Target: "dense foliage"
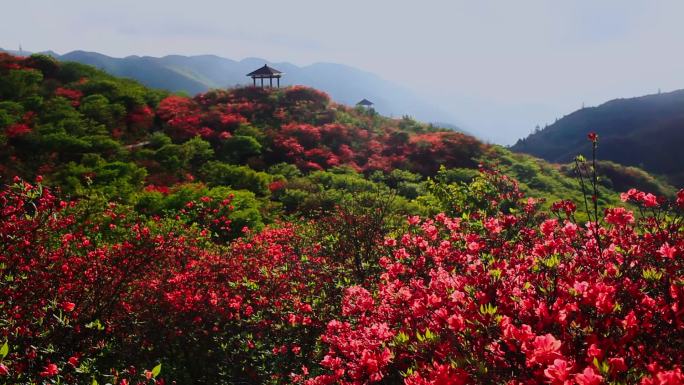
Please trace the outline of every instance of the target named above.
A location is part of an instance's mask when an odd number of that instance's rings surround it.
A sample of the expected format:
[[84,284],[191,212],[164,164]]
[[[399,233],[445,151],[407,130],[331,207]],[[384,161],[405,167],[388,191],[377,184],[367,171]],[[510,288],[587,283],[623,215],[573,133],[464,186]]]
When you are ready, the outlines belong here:
[[[0,192],[0,382],[11,384],[379,384],[645,384],[683,383],[684,305],[683,228],[684,190],[678,193],[637,169],[625,174],[620,166],[577,158],[573,168],[557,166],[408,119],[386,119],[371,111],[340,106],[318,91],[297,86],[277,91],[252,88],[213,91],[191,98],[157,92],[80,65],[56,62],[40,55],[29,58],[0,56],[0,171],[4,184]],[[589,142],[595,154],[598,142],[594,134]],[[626,188],[639,185],[658,194]],[[621,197],[610,189],[624,187]]]

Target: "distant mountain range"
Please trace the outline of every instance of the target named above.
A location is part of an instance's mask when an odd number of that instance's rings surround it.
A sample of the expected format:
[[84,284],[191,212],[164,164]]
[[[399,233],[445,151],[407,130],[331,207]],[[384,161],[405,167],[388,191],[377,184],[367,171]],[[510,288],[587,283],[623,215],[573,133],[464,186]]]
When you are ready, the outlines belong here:
[[570,162],[577,154],[590,155],[590,143],[585,136],[592,131],[599,133],[599,158],[613,161],[624,165],[637,166],[655,174],[666,176],[669,182],[677,186],[684,185],[684,89],[672,92],[610,101],[597,107],[584,108],[564,117],[553,124],[520,140],[511,148],[515,151],[525,152],[545,159],[552,162]]
[[[301,67],[285,62],[273,62],[259,58],[248,58],[238,61],[211,55],[188,56],[172,55],[162,57],[132,56],[117,58],[94,52],[74,51],[61,55],[51,51],[42,52],[63,61],[72,61],[95,66],[113,75],[135,79],[147,86],[177,92],[185,92],[192,95],[214,88],[223,88],[238,85],[252,84],[246,74],[266,64],[286,73],[280,82],[283,86],[299,84],[319,89],[328,93],[335,101],[349,105],[353,105],[364,98],[371,100],[379,113],[396,117],[407,115],[426,122],[443,122],[439,124],[455,127],[456,118],[450,114],[405,88],[383,79],[377,75],[346,65],[330,63],[317,63]],[[5,50],[17,56],[17,51]],[[24,50],[23,55],[30,54]]]

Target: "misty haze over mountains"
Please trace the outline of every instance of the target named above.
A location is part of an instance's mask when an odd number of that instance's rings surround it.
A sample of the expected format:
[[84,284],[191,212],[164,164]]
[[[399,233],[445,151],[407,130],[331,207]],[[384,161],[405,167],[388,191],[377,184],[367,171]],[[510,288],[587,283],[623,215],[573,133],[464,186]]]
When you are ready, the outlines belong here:
[[[332,63],[317,63],[301,67],[285,62],[273,62],[259,58],[248,58],[237,61],[213,55],[186,56],[178,55],[170,55],[162,57],[138,56],[130,56],[123,58],[116,58],[94,52],[74,51],[61,55],[51,51],[42,52],[62,61],[72,61],[94,66],[116,76],[132,78],[150,87],[165,89],[175,92],[186,92],[191,95],[206,91],[212,88],[224,88],[239,85],[251,85],[252,81],[246,74],[266,64],[286,73],[281,80],[281,86],[296,85],[303,85],[326,91],[335,101],[349,105],[354,105],[364,97],[375,103],[375,109],[381,114],[397,117],[408,115],[422,121],[431,122],[447,128],[460,129],[456,117],[435,105],[432,101],[421,97],[409,90],[391,82],[385,80],[375,74],[345,65]],[[12,54],[20,52],[8,50]]]

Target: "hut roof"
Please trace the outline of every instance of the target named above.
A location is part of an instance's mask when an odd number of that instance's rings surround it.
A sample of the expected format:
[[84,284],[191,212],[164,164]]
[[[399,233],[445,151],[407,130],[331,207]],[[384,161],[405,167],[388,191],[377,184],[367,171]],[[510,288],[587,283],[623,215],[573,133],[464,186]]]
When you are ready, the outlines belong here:
[[247,76],[272,76],[282,74],[282,72],[271,67],[269,67],[266,63],[264,66],[246,75]]

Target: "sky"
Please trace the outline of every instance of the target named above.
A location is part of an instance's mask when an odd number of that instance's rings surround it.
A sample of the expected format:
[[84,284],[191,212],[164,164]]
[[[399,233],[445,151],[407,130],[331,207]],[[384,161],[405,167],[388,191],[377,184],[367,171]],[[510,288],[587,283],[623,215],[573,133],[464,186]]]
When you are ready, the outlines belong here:
[[508,144],[530,133],[537,125],[544,126],[584,105],[591,106],[619,97],[629,97],[684,88],[684,22],[684,2],[680,0],[420,0],[353,0],[339,1],[317,0],[198,0],[186,1],[162,0],[3,0],[3,21],[0,25],[0,48],[17,49],[20,44],[27,51],[53,50],[61,54],[77,49],[100,52],[111,56],[185,54],[213,54],[237,60],[247,57],[261,57],[275,62],[288,61],[301,66],[318,62],[342,63],[368,71],[408,88],[454,115],[455,123],[489,141]]

